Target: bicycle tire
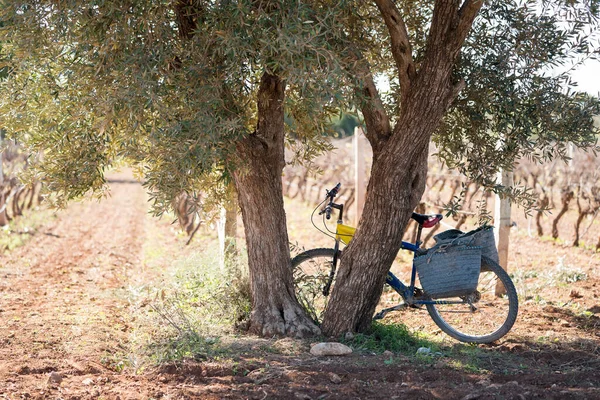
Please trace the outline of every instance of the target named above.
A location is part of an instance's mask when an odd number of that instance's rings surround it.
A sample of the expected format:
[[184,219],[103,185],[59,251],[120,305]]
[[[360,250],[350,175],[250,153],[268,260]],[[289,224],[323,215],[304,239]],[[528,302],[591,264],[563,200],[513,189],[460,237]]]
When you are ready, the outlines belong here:
[[[470,295],[477,309],[473,312],[468,304],[454,304],[450,305],[432,304],[427,304],[427,310],[436,325],[444,332],[450,336],[462,342],[473,343],[490,343],[499,339],[508,333],[516,321],[518,310],[518,296],[513,283],[506,271],[498,264],[487,257],[483,256],[481,270],[477,290],[474,294]],[[496,296],[495,289],[498,281],[503,285],[505,294],[501,296]]]
[[316,324],[320,325],[322,321],[323,316],[328,300],[328,296],[323,295],[323,290],[328,279],[335,252],[334,248],[315,248],[299,254],[292,259],[292,263],[295,293],[298,301],[310,317]]

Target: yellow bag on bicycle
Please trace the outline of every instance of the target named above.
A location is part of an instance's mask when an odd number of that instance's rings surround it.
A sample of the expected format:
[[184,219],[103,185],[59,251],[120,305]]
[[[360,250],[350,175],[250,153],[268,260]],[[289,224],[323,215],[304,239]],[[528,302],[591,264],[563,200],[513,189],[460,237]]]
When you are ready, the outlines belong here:
[[336,230],[336,239],[342,241],[343,243],[347,245],[352,238],[355,233],[356,229],[356,228],[349,226],[341,224],[338,224]]

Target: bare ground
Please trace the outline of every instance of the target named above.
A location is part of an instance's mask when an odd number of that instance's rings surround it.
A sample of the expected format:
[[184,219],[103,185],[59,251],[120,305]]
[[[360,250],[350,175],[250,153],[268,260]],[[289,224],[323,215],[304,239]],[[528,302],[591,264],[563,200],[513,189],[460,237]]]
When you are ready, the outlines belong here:
[[[111,197],[104,200],[75,203],[42,226],[26,245],[0,257],[0,398],[11,399],[195,399],[267,399],[271,398],[292,399],[587,399],[600,398],[600,286],[598,254],[528,237],[524,232],[515,232],[510,267],[519,271],[516,281],[522,300],[519,318],[512,332],[498,344],[475,347],[455,344],[425,322],[428,318],[424,312],[407,312],[391,317],[441,338],[444,355],[429,358],[418,358],[411,354],[375,355],[362,351],[343,358],[316,358],[308,353],[308,342],[251,338],[232,339],[232,355],[226,358],[200,361],[190,360],[159,366],[141,374],[115,365],[114,356],[127,351],[133,318],[125,293],[128,286],[153,282],[154,273],[143,260],[142,249],[151,231],[163,229],[166,237],[173,237],[168,224],[150,219],[147,215],[146,197],[141,186],[126,175],[112,176]],[[173,240],[173,251],[179,251],[182,246]]]

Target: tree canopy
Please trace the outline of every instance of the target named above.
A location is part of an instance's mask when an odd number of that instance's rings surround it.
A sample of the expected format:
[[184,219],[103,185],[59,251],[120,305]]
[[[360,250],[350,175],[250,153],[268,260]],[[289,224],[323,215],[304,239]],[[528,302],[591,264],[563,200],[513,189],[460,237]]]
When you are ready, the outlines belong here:
[[[548,161],[556,157],[566,160],[568,143],[579,147],[595,149],[598,131],[593,125],[593,116],[600,112],[598,98],[579,92],[569,77],[570,70],[584,60],[597,57],[599,48],[598,9],[596,4],[519,2],[493,2],[483,8],[464,47],[456,72],[466,80],[466,86],[453,105],[434,139],[441,159],[480,183],[499,190],[495,177],[499,168],[511,170],[515,161],[524,156],[538,162]],[[501,192],[532,207],[535,200],[521,187]]]
[[[282,75],[287,82],[286,113],[287,131],[293,133],[288,142],[300,159],[308,159],[329,148],[322,134],[331,128],[327,118],[343,109],[359,109],[366,98],[357,88],[367,88],[375,76],[388,75],[391,91],[381,96],[383,107],[394,123],[401,105],[402,75],[392,68],[395,48],[375,3],[348,1],[248,1],[144,2],[11,2],[3,4],[2,21],[3,60],[0,75],[11,69],[14,78],[3,84],[2,125],[34,150],[47,152],[46,162],[37,166],[54,191],[64,200],[104,187],[102,171],[123,156],[140,167],[160,213],[177,194],[217,188],[239,161],[235,159],[235,141],[253,131],[256,121],[256,94],[263,67]],[[598,8],[596,2],[510,2],[485,4],[464,46],[455,72],[457,81],[464,78],[466,85],[434,137],[441,159],[493,188],[495,171],[522,155],[544,159],[563,155],[566,142],[586,147],[595,143],[590,117],[599,110],[596,99],[568,90],[568,73],[555,73],[558,67],[595,53]],[[397,4],[404,18],[413,60],[410,68],[418,70],[425,54],[433,3],[420,1],[404,1]]]
[[153,196],[158,211],[169,207],[170,201],[181,192],[195,193],[223,187],[218,182],[227,181],[231,169],[243,161],[236,158],[235,142],[253,131],[257,121],[257,92],[263,70],[277,72],[287,83],[286,112],[289,117],[287,129],[297,139],[288,143],[304,157],[329,148],[321,133],[329,129],[328,116],[339,111],[343,98],[340,82],[343,75],[332,44],[336,42],[335,9],[321,10],[304,1],[246,1],[231,2],[110,1],[94,2],[12,2],[3,5],[1,18],[7,26],[1,30],[5,68],[13,70],[13,78],[3,86],[6,95],[1,105],[2,123],[12,135],[27,143],[32,150],[46,152],[45,162],[37,166],[52,190],[66,200],[103,187],[103,171],[122,157],[136,164]]

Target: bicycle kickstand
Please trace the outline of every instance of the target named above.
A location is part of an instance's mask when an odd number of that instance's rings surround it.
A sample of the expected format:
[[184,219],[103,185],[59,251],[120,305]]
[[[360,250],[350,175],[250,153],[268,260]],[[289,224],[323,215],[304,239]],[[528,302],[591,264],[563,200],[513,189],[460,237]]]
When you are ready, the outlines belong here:
[[396,306],[388,308],[385,309],[376,314],[373,318],[373,320],[376,320],[383,319],[389,312],[402,310],[408,306],[405,302]]

